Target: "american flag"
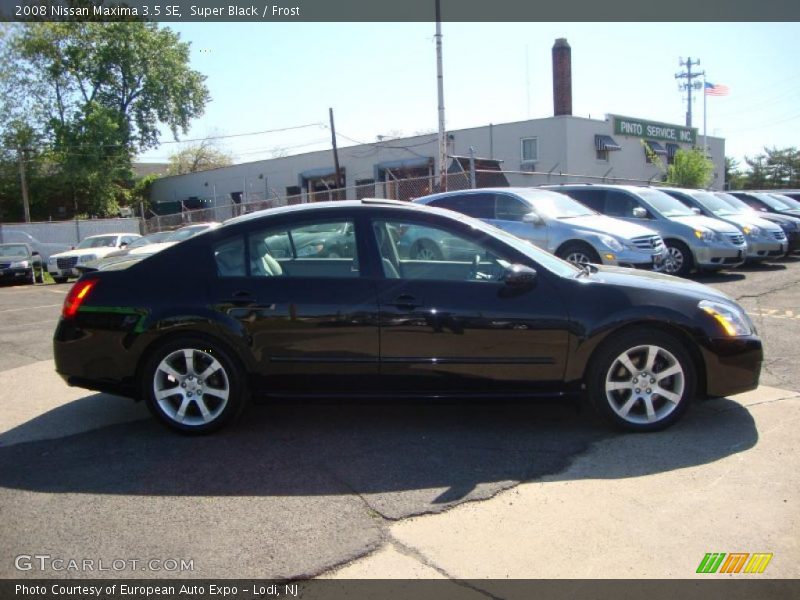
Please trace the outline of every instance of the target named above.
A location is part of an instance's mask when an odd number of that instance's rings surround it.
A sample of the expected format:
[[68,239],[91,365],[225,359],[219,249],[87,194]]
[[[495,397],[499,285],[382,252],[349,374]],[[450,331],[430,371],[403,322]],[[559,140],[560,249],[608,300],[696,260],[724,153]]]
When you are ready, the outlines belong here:
[[712,96],[725,96],[729,94],[729,89],[726,85],[714,84],[709,82],[705,82],[704,89],[705,95]]

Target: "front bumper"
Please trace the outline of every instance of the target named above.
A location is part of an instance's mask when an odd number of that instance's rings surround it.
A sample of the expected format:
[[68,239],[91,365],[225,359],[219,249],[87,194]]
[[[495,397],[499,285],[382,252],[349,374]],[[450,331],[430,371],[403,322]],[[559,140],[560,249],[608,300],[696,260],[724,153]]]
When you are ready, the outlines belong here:
[[760,238],[755,240],[748,240],[747,245],[747,250],[746,259],[749,261],[759,261],[771,258],[777,258],[786,255],[788,251],[788,244],[787,240],[781,241]]
[[669,255],[665,246],[659,251],[655,251],[635,250],[626,248],[619,252],[615,252],[608,250],[604,253],[600,253],[602,264],[614,266],[626,267],[650,270],[660,270]]
[[732,268],[740,265],[745,262],[747,255],[747,244],[735,245],[725,242],[703,242],[705,243],[693,245],[695,263],[698,268],[705,269],[713,269]]
[[26,268],[4,268],[0,269],[0,280],[9,281],[16,281],[20,280],[31,279],[32,275],[32,270],[31,266]]
[[752,390],[758,387],[763,357],[762,341],[755,336],[733,338],[707,339],[700,346],[706,368],[706,394],[711,397],[722,397]]

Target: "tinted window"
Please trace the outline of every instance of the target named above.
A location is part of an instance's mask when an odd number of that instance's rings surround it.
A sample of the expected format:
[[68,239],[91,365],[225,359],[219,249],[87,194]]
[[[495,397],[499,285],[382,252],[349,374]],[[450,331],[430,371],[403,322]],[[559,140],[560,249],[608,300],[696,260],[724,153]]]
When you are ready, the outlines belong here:
[[250,275],[260,277],[355,277],[359,276],[354,225],[351,221],[336,221],[300,225],[293,227],[287,227],[264,229],[249,235]]
[[443,208],[455,211],[475,218],[484,219],[489,219],[493,218],[494,200],[494,195],[490,194],[477,193],[477,194],[454,195],[435,200],[429,203],[430,206]]
[[630,195],[624,192],[616,190],[606,190],[605,197],[605,214],[609,216],[631,218],[633,217],[633,209],[639,206],[639,203]]
[[393,279],[404,279],[450,281],[498,281],[509,264],[478,242],[443,227],[423,225],[399,220],[380,220],[373,223],[373,231],[380,252],[384,276]]
[[521,221],[525,215],[531,212],[531,207],[519,199],[512,196],[501,194],[496,195],[496,214],[495,218],[499,220],[516,221]]
[[601,213],[605,213],[605,192],[601,190],[579,189],[581,190],[573,190],[565,191],[565,193],[591,209]]
[[246,276],[245,257],[245,251],[244,240],[242,236],[237,236],[236,238],[222,243],[215,246],[214,251],[214,255],[217,267],[217,272],[219,276],[226,277]]
[[636,193],[665,217],[688,216],[694,215],[693,211],[680,201],[665,193],[657,190],[641,188]]

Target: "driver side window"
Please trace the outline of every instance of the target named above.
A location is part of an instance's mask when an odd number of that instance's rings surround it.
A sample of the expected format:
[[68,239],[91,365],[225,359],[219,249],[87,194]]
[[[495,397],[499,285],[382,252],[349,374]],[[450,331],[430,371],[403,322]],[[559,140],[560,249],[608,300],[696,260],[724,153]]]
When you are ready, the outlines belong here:
[[460,234],[441,227],[396,220],[378,220],[373,223],[373,231],[380,254],[384,277],[388,279],[404,279],[450,281],[499,281],[510,263],[479,243]]

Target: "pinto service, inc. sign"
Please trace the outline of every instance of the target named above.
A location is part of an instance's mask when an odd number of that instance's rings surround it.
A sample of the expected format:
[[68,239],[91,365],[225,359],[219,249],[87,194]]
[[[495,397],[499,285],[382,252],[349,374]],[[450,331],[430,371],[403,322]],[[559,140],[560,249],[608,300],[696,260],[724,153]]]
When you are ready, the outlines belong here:
[[615,115],[611,115],[614,120],[614,130],[616,134],[650,139],[671,141],[677,143],[685,143],[694,144],[696,140],[697,129],[662,123],[629,118]]

